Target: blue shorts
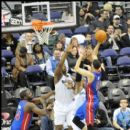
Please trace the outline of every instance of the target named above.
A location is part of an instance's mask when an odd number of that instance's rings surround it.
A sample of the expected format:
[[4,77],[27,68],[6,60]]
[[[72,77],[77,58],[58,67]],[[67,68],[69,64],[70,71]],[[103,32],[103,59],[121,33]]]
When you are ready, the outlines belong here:
[[96,110],[98,109],[99,101],[100,100],[95,100],[94,102],[90,102],[86,100],[78,109],[76,112],[75,116],[77,116],[81,119],[80,120],[86,119],[86,123],[89,124],[93,125],[94,123],[94,119],[96,115]]

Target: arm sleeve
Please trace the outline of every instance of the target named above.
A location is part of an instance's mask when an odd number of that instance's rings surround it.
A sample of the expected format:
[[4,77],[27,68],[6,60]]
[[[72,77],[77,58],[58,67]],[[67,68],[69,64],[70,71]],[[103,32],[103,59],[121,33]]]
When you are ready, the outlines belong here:
[[77,116],[75,116],[72,121],[73,121],[74,124],[81,129],[84,129],[82,128],[86,125],[81,121],[80,122],[80,118]]

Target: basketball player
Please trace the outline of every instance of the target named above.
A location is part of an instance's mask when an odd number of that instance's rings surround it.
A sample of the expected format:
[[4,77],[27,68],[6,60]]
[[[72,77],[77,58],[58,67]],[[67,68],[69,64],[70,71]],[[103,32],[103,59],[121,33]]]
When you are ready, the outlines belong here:
[[66,59],[68,54],[72,49],[72,45],[70,44],[69,44],[66,50],[62,55],[61,59],[56,69],[54,76],[55,91],[55,95],[54,112],[54,118],[55,130],[62,130],[65,123],[67,123],[68,129],[69,130],[73,129],[70,126],[69,117],[70,119],[70,113],[72,106],[72,104],[71,106],[73,100],[74,94],[74,92],[72,88],[74,87],[74,83],[70,75],[68,74],[67,73],[66,68],[64,64],[65,60]]
[[[82,60],[83,56],[85,52],[82,55],[81,53],[79,58],[80,59],[78,59],[74,70],[83,76],[87,77],[86,95],[86,99],[84,103],[80,106],[76,112],[75,116],[73,120],[73,123],[77,125],[80,129],[87,130],[87,127],[88,126],[89,128],[94,125],[94,120],[96,111],[98,107],[99,101],[98,95],[97,92],[98,83],[100,82],[101,74],[101,65],[99,61],[97,59],[93,60],[92,64],[91,71],[89,71],[85,69],[83,69],[79,67]],[[86,121],[87,126],[84,123],[83,123],[80,121],[84,119],[86,119]]]
[[[87,45],[86,48],[82,47],[80,51],[81,53],[85,51],[84,55],[81,62],[80,67],[83,68],[89,69],[94,59],[98,59],[98,54],[100,46],[102,43],[101,42],[97,42],[97,44],[93,50],[91,44]],[[80,86],[82,77],[80,74],[77,74],[76,77],[76,93],[80,92],[79,91],[79,87],[77,86]],[[101,64],[102,68],[102,72],[106,71],[105,70],[104,66],[105,65]]]
[[46,108],[42,109],[38,108],[36,105],[36,104],[40,104],[44,105],[45,108],[45,100],[53,94],[55,93],[53,91],[43,96],[36,98],[33,99],[33,94],[30,89],[24,89],[20,94],[21,101],[20,101],[17,109],[16,114],[11,126],[11,130],[28,130],[31,123],[32,118],[33,114],[34,113],[38,115],[46,115]]

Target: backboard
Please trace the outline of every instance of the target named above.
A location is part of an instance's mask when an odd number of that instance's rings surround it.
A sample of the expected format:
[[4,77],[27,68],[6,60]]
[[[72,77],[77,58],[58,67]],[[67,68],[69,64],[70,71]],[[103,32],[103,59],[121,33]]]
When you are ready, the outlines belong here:
[[[65,2],[57,1],[59,2],[54,1],[38,2],[26,2],[15,5],[12,6],[13,2],[11,2],[11,4],[8,2],[6,1],[6,3],[9,3],[8,6],[12,5],[11,6],[10,8],[13,8],[13,11],[10,11],[10,14],[5,23],[4,24],[4,19],[7,15],[6,16],[8,10],[7,10],[4,18],[2,14],[2,32],[11,32],[11,31],[15,32],[26,31],[32,29],[31,22],[31,21],[35,19],[39,19],[45,21],[50,21],[55,22],[54,28],[60,28],[71,27],[76,25],[76,3],[78,2]],[[16,10],[15,9],[15,7],[17,7]],[[21,8],[20,6],[21,4]],[[3,10],[2,11],[3,13]],[[15,12],[15,15],[14,13]]]

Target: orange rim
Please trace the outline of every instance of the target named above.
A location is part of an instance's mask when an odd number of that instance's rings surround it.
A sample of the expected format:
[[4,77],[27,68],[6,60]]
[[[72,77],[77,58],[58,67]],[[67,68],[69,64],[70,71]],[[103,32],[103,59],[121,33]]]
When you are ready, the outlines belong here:
[[45,25],[53,25],[55,23],[53,22],[44,21],[38,20],[34,20],[33,22],[32,20],[32,25],[35,30],[39,30],[39,31],[43,29]]

